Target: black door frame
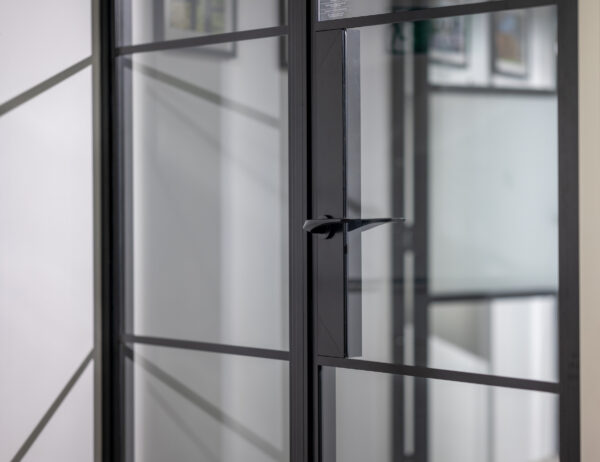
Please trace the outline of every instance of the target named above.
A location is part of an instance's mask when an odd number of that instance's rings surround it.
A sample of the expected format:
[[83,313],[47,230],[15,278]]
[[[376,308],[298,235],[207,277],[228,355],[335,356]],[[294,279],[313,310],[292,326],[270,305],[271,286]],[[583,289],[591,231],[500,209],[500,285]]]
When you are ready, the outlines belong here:
[[[227,33],[227,40],[239,40],[287,34],[289,38],[289,152],[290,333],[290,449],[292,462],[319,461],[320,440],[319,371],[321,366],[333,366],[420,377],[425,377],[557,392],[560,396],[560,457],[562,462],[580,461],[579,382],[579,272],[578,173],[578,0],[500,0],[318,22],[316,0],[289,0],[288,26],[266,30]],[[559,383],[549,389],[547,384],[531,381],[372,362],[319,357],[314,346],[316,319],[312,310],[312,247],[309,238],[302,230],[303,221],[311,217],[311,151],[314,72],[315,34],[319,31],[432,19],[437,17],[475,14],[508,9],[526,8],[556,4],[558,17],[559,187]],[[123,337],[126,271],[127,211],[130,197],[124,178],[128,168],[119,149],[120,123],[123,108],[118,99],[119,87],[116,59],[126,53],[214,43],[215,38],[204,37],[129,47],[117,47],[114,1],[101,1],[99,15],[100,50],[99,65],[100,126],[101,130],[100,196],[101,276],[96,328],[100,336],[101,380],[99,393],[102,415],[101,422],[102,460],[124,461],[127,448],[124,423],[127,415],[123,400],[125,376]]]

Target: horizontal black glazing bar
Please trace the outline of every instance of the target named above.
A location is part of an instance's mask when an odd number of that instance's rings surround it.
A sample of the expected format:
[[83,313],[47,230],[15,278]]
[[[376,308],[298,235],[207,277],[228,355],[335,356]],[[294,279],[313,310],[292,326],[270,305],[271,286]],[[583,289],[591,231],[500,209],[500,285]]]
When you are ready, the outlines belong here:
[[555,290],[532,290],[530,291],[516,291],[498,292],[466,293],[450,293],[430,294],[428,298],[430,302],[441,302],[464,301],[486,301],[500,299],[531,298],[532,297],[557,297],[559,293]]
[[258,348],[229,345],[214,343],[174,339],[143,336],[138,336],[130,334],[124,334],[122,337],[122,342],[128,344],[139,344],[181,349],[228,354],[242,356],[247,356],[261,358],[289,361],[289,352],[280,350],[274,350]]
[[142,44],[116,47],[116,56],[145,52],[160,51],[174,49],[180,49],[208,45],[242,41],[263,38],[282,36],[288,34],[288,26],[279,26],[245,31],[241,31],[179,39],[153,42]]
[[444,93],[457,93],[470,94],[493,95],[520,95],[546,97],[556,97],[558,92],[554,89],[522,88],[512,87],[498,87],[478,86],[456,85],[438,85],[434,84],[429,86],[429,90],[433,92]]
[[434,19],[438,18],[470,15],[505,10],[531,8],[535,7],[555,5],[557,0],[498,0],[460,5],[422,9],[409,10],[364,16],[322,21],[317,23],[315,27],[317,31],[333,30],[362,27],[387,24],[401,22],[410,22]]
[[332,367],[405,376],[461,382],[481,385],[528,390],[559,394],[559,384],[551,382],[496,376],[474,373],[437,369],[419,366],[412,366],[342,358],[319,356],[318,361],[320,366]]

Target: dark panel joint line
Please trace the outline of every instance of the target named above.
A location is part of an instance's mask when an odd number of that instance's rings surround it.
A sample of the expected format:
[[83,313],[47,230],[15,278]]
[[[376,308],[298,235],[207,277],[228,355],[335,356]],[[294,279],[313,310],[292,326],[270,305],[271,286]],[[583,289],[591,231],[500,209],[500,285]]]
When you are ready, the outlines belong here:
[[139,344],[198,351],[228,354],[242,356],[289,361],[289,352],[280,350],[276,350],[248,347],[230,345],[214,343],[183,340],[124,334],[122,337],[122,342],[128,344]]
[[272,37],[284,36],[288,33],[288,26],[278,26],[274,27],[244,31],[233,32],[211,35],[182,39],[161,41],[136,45],[121,46],[116,48],[116,56],[133,54],[137,53],[178,49],[217,44]]
[[519,389],[559,394],[559,384],[551,382],[496,376],[474,373],[437,369],[419,366],[412,366],[342,358],[338,358],[318,356],[319,365],[323,366],[390,374],[414,377],[452,381],[498,387]]

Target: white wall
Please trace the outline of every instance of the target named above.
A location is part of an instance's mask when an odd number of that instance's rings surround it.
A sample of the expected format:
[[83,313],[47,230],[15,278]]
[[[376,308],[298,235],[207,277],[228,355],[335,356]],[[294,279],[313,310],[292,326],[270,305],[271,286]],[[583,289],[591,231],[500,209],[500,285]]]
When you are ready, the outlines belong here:
[[[0,380],[0,460],[10,460],[23,445],[93,348],[92,185],[92,89],[90,68],[87,67],[0,116]],[[8,101],[91,55],[91,2],[75,0],[33,1],[27,2],[0,2],[0,58],[3,68],[0,78],[0,107]],[[26,454],[24,460],[35,461],[59,460],[84,461],[93,459],[93,401],[92,364],[89,364]]]

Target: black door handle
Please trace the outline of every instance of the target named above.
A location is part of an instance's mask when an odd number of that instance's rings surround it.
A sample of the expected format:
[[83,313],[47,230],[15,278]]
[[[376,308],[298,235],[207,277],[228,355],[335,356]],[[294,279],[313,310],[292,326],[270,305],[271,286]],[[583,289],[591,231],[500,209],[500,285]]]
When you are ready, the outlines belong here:
[[306,220],[303,226],[303,230],[309,233],[322,235],[323,239],[330,239],[337,233],[342,232],[346,226],[348,232],[356,230],[364,231],[388,223],[397,223],[404,222],[406,218],[371,218],[367,219],[355,218],[333,218],[329,216],[317,219]]

